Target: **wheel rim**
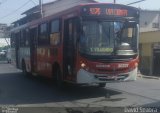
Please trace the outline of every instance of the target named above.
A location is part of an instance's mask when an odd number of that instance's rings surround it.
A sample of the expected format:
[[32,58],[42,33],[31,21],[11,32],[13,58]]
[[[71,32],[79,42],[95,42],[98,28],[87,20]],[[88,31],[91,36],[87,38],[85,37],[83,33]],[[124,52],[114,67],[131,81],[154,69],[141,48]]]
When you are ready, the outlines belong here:
[[22,71],[25,76],[27,72],[26,69],[25,63],[23,61],[22,70]]
[[62,87],[63,85],[63,83],[61,73],[59,69],[57,69],[56,76],[56,82],[58,87]]

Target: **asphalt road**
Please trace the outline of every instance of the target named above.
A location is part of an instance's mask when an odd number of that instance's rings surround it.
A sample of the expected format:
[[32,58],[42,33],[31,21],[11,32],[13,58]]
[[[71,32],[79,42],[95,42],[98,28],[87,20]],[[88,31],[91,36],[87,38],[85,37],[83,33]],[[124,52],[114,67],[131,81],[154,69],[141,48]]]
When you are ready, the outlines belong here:
[[[13,66],[9,64],[1,63],[0,66],[0,104],[2,107],[0,111],[5,111],[7,106],[15,108],[20,107],[17,113],[28,113],[26,112],[33,113],[52,113],[55,111],[61,113],[58,111],[60,106],[62,112],[68,113],[77,112],[83,110],[79,108],[80,107],[86,108],[93,107],[90,111],[96,109],[107,107],[111,107],[111,112],[115,113],[115,110],[119,111],[119,109],[124,112],[124,107],[130,106],[140,106],[157,105],[159,103],[160,95],[159,97],[160,91],[158,86],[154,87],[153,85],[160,85],[160,81],[156,80],[152,80],[150,87],[148,84],[150,83],[149,79],[139,79],[135,82],[121,83],[107,83],[106,88],[84,87],[70,86],[62,90],[56,88],[55,84],[53,84],[51,80],[40,77],[27,77],[23,75],[21,71],[17,69]],[[77,111],[70,108],[71,107],[77,107],[80,109]],[[154,90],[154,93],[149,93],[149,92]],[[117,108],[118,107],[123,107],[123,108]],[[114,106],[116,109],[113,109]],[[110,108],[106,109],[109,110]],[[144,94],[143,92],[144,89]],[[2,112],[5,113],[7,112]]]

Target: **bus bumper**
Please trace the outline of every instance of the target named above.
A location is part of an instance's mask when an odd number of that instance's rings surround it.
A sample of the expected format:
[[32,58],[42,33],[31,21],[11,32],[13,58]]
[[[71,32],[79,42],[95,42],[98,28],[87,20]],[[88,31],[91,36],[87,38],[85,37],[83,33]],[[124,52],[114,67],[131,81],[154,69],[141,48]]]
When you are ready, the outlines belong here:
[[124,81],[132,81],[136,80],[137,76],[137,68],[135,68],[135,69],[127,73],[122,73],[115,76],[114,75],[104,74],[98,74],[87,72],[86,70],[82,69],[79,70],[77,74],[77,83],[80,84],[94,84],[105,83],[109,82]]

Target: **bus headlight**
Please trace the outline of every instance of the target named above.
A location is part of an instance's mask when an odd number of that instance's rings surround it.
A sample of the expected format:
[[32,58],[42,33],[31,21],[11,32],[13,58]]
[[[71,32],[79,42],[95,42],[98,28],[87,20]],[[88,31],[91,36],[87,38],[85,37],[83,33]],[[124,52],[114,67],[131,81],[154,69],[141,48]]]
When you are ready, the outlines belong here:
[[89,68],[85,63],[81,63],[81,68],[82,68],[87,71],[89,70]]
[[86,65],[85,63],[81,63],[81,67],[83,68],[87,66]]
[[138,67],[138,63],[135,63],[135,67]]

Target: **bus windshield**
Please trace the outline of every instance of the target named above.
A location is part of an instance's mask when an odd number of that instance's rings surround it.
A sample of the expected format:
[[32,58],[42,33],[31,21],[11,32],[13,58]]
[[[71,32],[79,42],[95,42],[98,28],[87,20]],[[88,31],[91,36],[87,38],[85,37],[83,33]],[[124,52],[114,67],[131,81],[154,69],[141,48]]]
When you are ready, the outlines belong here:
[[133,24],[129,24],[129,22],[122,22],[114,21],[116,22],[110,21],[85,21],[84,23],[83,21],[82,30],[83,32],[80,38],[80,52],[84,54],[91,55],[131,55],[135,55],[137,52],[137,46],[138,28],[136,23],[134,22],[131,23]]

